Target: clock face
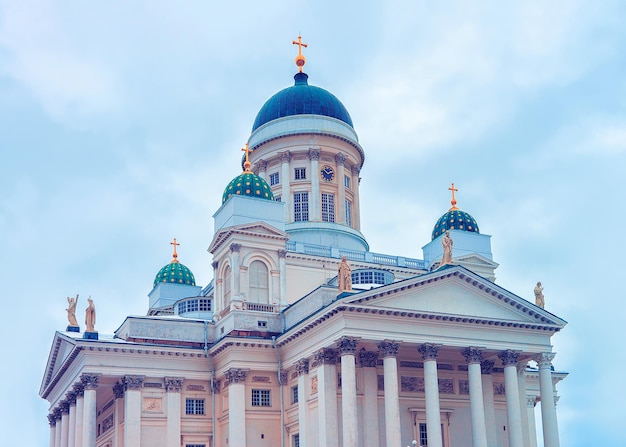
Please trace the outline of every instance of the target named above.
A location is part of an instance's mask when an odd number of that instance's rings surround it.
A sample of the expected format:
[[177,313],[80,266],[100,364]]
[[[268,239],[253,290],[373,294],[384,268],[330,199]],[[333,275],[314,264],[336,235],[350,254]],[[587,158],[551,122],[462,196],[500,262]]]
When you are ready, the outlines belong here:
[[324,166],[321,170],[321,175],[324,181],[329,181],[329,182],[333,180],[335,175],[334,169],[330,166]]

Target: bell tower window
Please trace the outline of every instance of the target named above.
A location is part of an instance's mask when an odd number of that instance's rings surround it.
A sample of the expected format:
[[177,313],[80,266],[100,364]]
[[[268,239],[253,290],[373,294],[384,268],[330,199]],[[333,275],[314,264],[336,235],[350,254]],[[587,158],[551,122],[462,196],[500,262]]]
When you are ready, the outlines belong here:
[[251,263],[249,269],[249,301],[257,303],[269,303],[269,275],[268,268],[265,263],[257,260]]

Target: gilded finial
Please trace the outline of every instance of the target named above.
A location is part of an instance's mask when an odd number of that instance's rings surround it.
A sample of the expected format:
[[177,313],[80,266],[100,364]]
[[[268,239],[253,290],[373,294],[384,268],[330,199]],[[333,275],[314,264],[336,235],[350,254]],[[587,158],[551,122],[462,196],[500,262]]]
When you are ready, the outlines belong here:
[[452,195],[451,204],[452,206],[449,211],[456,210],[460,209],[456,207],[457,202],[455,198],[455,192],[459,191],[455,187],[453,182],[450,188],[447,189],[451,191]]
[[249,160],[249,153],[253,150],[249,149],[247,142],[245,146],[245,147],[240,150],[245,152],[244,172],[242,173],[250,173],[251,171],[251,163]]
[[299,72],[302,73],[303,71],[303,66],[304,66],[306,62],[306,58],[305,57],[302,53],[302,47],[308,47],[308,45],[304,43],[302,43],[302,38],[300,34],[297,41],[292,41],[292,44],[298,45],[298,54],[295,59],[295,63],[299,68]]
[[170,242],[170,245],[173,245],[173,258],[171,262],[172,263],[177,263],[179,262],[177,258],[178,258],[177,250],[177,246],[181,245],[180,244],[179,242],[178,244],[175,237],[173,240],[173,242]]

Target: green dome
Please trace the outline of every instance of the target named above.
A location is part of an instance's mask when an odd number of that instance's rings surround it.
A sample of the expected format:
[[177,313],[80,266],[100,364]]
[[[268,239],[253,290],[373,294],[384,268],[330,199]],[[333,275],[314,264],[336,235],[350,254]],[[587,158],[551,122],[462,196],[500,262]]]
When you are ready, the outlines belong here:
[[457,208],[452,208],[442,216],[439,219],[435,225],[432,234],[432,240],[433,240],[444,233],[448,230],[458,230],[479,233],[479,229],[476,220],[469,214]]
[[166,265],[159,271],[154,280],[153,287],[160,283],[182,284],[194,286],[196,285],[194,276],[190,269],[176,260],[174,260]]
[[274,196],[269,186],[265,180],[251,172],[244,172],[232,180],[227,186],[224,191],[222,199],[222,205],[233,195],[240,195],[265,199],[270,200],[274,200]]

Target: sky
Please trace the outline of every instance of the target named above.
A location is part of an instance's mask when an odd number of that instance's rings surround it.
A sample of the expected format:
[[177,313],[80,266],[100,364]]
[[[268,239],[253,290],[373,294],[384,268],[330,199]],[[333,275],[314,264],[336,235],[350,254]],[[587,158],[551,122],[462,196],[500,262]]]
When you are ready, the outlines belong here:
[[241,151],[258,110],[272,94],[294,83],[296,47],[290,42],[302,33],[309,83],[330,90],[347,106],[366,156],[360,189],[362,231],[374,252],[420,258],[436,221],[450,206],[449,184],[456,184],[458,206],[475,217],[482,233],[490,234],[499,285],[531,301],[536,281],[543,282],[547,310],[570,322],[554,339],[555,369],[571,373],[559,386],[558,415],[562,446],[626,445],[623,427],[625,306],[618,270],[626,246],[623,231],[626,155],[626,4],[619,1],[393,1],[249,1],[225,2],[0,0],[0,245],[5,250],[1,278],[5,318],[0,327],[5,361],[0,369],[3,397],[0,403],[0,445],[48,445],[47,404],[38,394],[54,332],[66,327],[66,297],[79,294],[83,304],[92,295],[98,312],[97,331],[111,334],[128,315],[145,315],[154,276],[171,258],[171,239],[179,239],[179,259],[193,271],[200,286],[212,280],[211,258],[207,250],[213,231],[212,215],[218,208],[225,185],[240,172]]

